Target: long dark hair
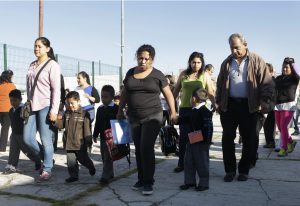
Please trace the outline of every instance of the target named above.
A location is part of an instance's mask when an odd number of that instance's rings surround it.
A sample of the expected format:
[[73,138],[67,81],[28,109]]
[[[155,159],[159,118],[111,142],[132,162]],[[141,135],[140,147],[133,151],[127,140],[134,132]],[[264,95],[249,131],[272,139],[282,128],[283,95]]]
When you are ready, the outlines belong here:
[[35,42],[40,41],[41,41],[44,46],[45,44],[45,46],[50,48],[49,52],[47,52],[47,56],[53,60],[56,61],[56,60],[53,49],[50,45],[51,44],[49,40],[45,37],[40,37],[36,39]]
[[3,71],[0,77],[0,84],[5,83],[12,83],[11,78],[12,80],[13,73],[14,72],[10,70],[6,70],[4,71]]
[[78,77],[80,75],[84,78],[85,78],[88,84],[91,85],[89,75],[84,71],[82,71],[78,73]]
[[198,72],[197,75],[198,79],[200,75],[204,70],[205,66],[204,55],[202,53],[198,52],[193,52],[190,56],[188,62],[188,66],[186,70],[186,75],[188,75],[192,74],[193,71],[191,65],[191,61],[195,58],[200,58],[200,59],[202,63],[201,67]]

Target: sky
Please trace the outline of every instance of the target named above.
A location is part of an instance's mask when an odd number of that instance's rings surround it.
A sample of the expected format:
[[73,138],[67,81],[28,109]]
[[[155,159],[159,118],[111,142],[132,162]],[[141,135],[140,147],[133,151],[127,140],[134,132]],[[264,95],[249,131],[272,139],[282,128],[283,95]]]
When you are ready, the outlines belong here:
[[[295,57],[295,63],[300,62],[300,2],[292,1],[209,1],[125,1],[124,24],[125,49],[124,50],[125,72],[136,65],[135,52],[141,44],[151,44],[156,50],[154,66],[166,73],[178,74],[179,70],[185,69],[190,54],[195,51],[203,52],[205,63],[212,63],[215,68],[215,76],[218,75],[221,63],[230,53],[228,38],[232,33],[242,33],[247,40],[249,50],[258,54],[267,62],[271,63],[280,74],[283,59],[287,56]],[[120,52],[121,32],[121,1],[50,1],[44,0],[44,36],[50,40],[55,53],[78,58],[97,61],[101,60],[104,63],[120,66],[121,62]],[[34,41],[38,35],[38,1],[0,1],[0,17],[1,21],[0,42],[27,48],[33,48]]]

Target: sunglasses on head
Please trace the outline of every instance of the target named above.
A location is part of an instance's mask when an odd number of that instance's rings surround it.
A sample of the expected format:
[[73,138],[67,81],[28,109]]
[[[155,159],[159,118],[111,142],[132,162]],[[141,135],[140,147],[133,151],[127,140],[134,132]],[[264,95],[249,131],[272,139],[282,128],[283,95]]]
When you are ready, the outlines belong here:
[[294,58],[287,57],[284,59],[284,63],[289,63],[287,64],[291,63],[294,63]]

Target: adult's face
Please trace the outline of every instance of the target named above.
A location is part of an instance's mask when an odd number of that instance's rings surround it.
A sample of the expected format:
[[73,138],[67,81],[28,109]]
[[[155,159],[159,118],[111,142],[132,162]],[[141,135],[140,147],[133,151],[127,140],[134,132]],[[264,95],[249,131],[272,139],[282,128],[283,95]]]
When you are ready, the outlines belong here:
[[137,58],[137,61],[139,70],[143,71],[147,71],[146,70],[151,68],[152,66],[153,60],[150,55],[149,52],[145,51],[141,52]]
[[34,53],[37,58],[39,58],[47,56],[47,52],[49,52],[50,48],[45,46],[42,42],[41,40],[37,40],[34,45]]
[[290,75],[292,72],[291,68],[289,64],[285,64],[285,62],[282,67],[282,71],[283,75]]
[[243,44],[242,40],[240,38],[236,37],[231,40],[230,45],[231,51],[234,57],[239,60],[243,59],[244,55],[245,56],[247,52],[247,46]]
[[202,62],[200,58],[197,57],[193,59],[190,63],[191,69],[192,67],[193,72],[195,72],[199,71],[202,66]]
[[77,82],[79,86],[83,86],[87,83],[86,78],[85,79],[82,75],[78,75],[77,78]]

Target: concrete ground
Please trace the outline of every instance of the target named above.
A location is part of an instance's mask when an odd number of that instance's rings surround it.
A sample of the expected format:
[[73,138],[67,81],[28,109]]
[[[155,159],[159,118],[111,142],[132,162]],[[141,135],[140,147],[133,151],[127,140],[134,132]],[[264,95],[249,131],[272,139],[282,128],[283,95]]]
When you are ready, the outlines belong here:
[[[21,205],[31,206],[48,205],[106,205],[104,206],[127,205],[133,206],[146,205],[203,205],[208,206],[225,205],[238,206],[245,205],[268,206],[279,205],[300,206],[300,142],[296,147],[294,152],[283,158],[279,158],[275,152],[271,149],[265,149],[261,146],[265,144],[263,132],[260,136],[259,159],[255,168],[250,171],[250,179],[246,182],[239,182],[236,180],[230,183],[223,182],[224,170],[222,158],[221,137],[222,131],[219,120],[219,115],[214,115],[214,145],[211,146],[210,153],[210,189],[203,192],[197,192],[192,189],[185,191],[179,190],[179,185],[183,184],[183,173],[172,173],[177,164],[178,158],[172,155],[166,157],[161,153],[158,143],[156,146],[156,158],[157,162],[156,166],[154,192],[152,196],[143,196],[140,191],[135,191],[131,190],[131,186],[136,182],[137,177],[134,153],[134,146],[132,146],[131,164],[130,168],[126,159],[119,160],[114,163],[115,177],[113,181],[107,186],[102,186],[98,182],[102,169],[99,145],[94,145],[91,156],[96,166],[97,172],[95,176],[91,177],[86,168],[80,167],[80,181],[70,184],[65,184],[64,179],[68,177],[66,165],[66,156],[64,151],[60,149],[55,153],[55,165],[53,169],[53,175],[51,181],[44,183],[36,183],[35,180],[37,173],[34,169],[34,164],[29,161],[23,153],[20,157],[19,168],[22,172],[8,175],[0,174],[0,206]],[[3,171],[7,163],[8,155],[8,149],[7,152],[0,153],[0,170]],[[241,147],[238,143],[235,150],[238,158],[240,157]],[[299,136],[294,136],[295,140],[299,140]],[[59,143],[60,148],[62,143]]]

